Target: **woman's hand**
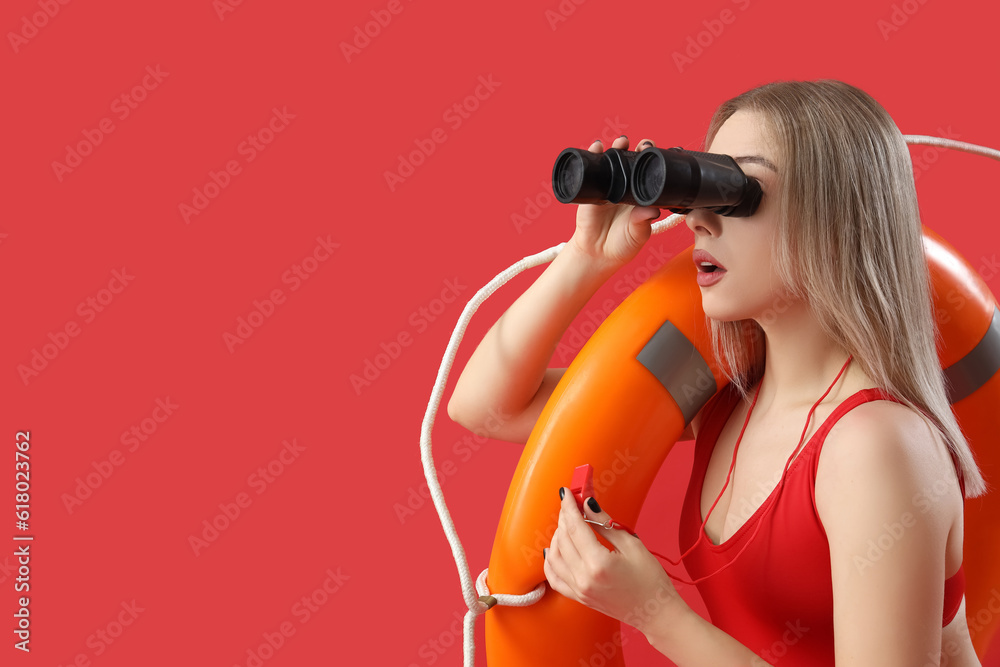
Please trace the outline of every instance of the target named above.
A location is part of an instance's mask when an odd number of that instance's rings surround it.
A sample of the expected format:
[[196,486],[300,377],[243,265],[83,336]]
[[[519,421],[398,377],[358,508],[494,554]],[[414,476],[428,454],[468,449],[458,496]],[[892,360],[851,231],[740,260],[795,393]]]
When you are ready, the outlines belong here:
[[[582,254],[595,260],[615,271],[636,256],[651,235],[651,223],[660,216],[660,209],[652,207],[637,207],[632,205],[608,204],[582,204],[578,206],[576,230],[569,242]],[[629,145],[627,137],[623,136],[614,140],[612,148],[627,150]],[[604,147],[598,139],[589,148],[589,152],[604,153]],[[640,151],[653,145],[652,141],[645,139],[639,143]]]
[[[558,523],[549,548],[545,550],[544,573],[552,589],[583,604],[645,632],[645,627],[655,621],[659,623],[686,607],[660,563],[645,547],[637,537],[624,530],[595,528],[615,549],[610,551],[598,541],[591,524],[585,522],[569,489],[559,489],[562,497]],[[585,507],[586,518],[604,524],[612,518],[599,507],[594,498],[588,498]]]

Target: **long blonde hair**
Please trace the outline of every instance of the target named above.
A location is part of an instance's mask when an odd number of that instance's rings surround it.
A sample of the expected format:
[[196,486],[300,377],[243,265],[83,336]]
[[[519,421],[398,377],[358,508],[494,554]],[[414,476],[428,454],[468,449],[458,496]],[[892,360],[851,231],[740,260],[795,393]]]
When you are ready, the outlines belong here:
[[[886,110],[865,92],[839,81],[793,82],[774,82],[749,91],[722,104],[713,116],[706,139],[706,150],[724,121],[741,109],[759,114],[777,145],[781,161],[778,231],[774,250],[776,267],[789,295],[807,300],[824,331],[851,354],[870,379],[927,418],[942,435],[960,465],[967,498],[983,494],[987,487],[948,401],[936,348],[936,328],[911,161],[905,140]],[[724,372],[743,395],[764,373],[764,337],[760,325],[754,320],[727,322],[709,319],[714,350]]]

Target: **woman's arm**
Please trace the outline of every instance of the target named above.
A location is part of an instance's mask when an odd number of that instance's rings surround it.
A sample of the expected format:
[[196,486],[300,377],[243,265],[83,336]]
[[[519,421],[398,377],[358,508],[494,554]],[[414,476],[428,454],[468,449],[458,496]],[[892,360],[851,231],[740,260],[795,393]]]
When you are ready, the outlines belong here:
[[[820,461],[816,487],[816,504],[830,543],[833,587],[836,660],[838,667],[887,667],[937,664],[940,658],[946,550],[949,532],[962,512],[962,500],[953,463],[944,445],[916,413],[896,403],[877,402],[860,405],[839,421],[827,438]],[[926,503],[928,489],[948,489]]]
[[548,368],[549,362],[561,338],[575,317],[611,274],[568,244],[530,287],[516,300],[487,333],[470,358],[460,376],[448,405],[448,414],[455,421],[472,430],[482,429],[485,421],[492,415],[494,419],[490,426],[490,437],[502,440],[525,442],[542,409],[565,370]]
[[641,630],[653,648],[667,656],[679,667],[768,667],[768,663],[734,638],[704,619],[685,604],[683,608],[674,612],[671,617],[665,616]]
[[[548,364],[561,338],[576,316],[602,284],[616,271],[639,252],[651,234],[651,222],[660,214],[657,208],[606,204],[577,206],[576,231],[562,251],[540,276],[491,328],[466,364],[448,404],[448,413],[451,418],[471,430],[481,429],[490,419],[490,437],[521,443],[526,441],[541,411],[565,369],[549,369]],[[628,148],[628,138],[620,137],[614,141],[613,148]],[[589,147],[591,152],[603,153],[603,146],[597,141]]]

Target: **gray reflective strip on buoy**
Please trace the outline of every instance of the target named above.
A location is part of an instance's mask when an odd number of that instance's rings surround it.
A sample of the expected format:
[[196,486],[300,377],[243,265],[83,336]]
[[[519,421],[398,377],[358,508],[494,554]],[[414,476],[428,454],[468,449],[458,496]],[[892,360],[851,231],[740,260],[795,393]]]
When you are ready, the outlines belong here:
[[954,404],[972,394],[993,377],[1000,368],[1000,310],[996,306],[989,329],[977,345],[959,361],[944,370],[949,401]]
[[692,342],[670,322],[666,321],[651,338],[635,358],[650,371],[671,395],[681,410],[687,425],[698,412],[717,391],[717,385],[708,365]]

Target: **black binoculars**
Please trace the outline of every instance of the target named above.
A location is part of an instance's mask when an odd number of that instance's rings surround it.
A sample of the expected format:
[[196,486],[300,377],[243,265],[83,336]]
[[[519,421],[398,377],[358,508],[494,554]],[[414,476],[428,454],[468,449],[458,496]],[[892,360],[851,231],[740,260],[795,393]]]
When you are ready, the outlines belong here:
[[763,194],[758,181],[747,177],[733,158],[727,155],[690,151],[677,147],[666,149],[651,147],[639,152],[610,148],[601,153],[593,153],[585,149],[567,148],[560,153],[555,162],[552,177],[553,192],[560,202],[583,204],[619,203],[664,208],[676,213],[686,213],[695,208],[705,208],[724,216],[748,217],[756,211]]

